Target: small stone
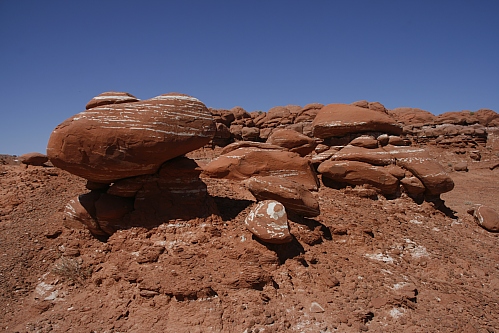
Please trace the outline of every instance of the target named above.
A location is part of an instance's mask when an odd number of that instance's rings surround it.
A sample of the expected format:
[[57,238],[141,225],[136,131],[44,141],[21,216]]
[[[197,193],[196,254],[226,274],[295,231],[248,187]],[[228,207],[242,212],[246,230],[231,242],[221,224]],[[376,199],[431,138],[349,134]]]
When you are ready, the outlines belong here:
[[316,302],[312,302],[310,308],[310,312],[315,313],[321,313],[325,312],[324,308],[318,303]]
[[273,200],[266,200],[258,203],[256,205],[249,213],[245,220],[246,227],[258,238],[264,242],[277,244],[281,244],[291,242],[293,238],[289,231],[286,210],[282,204]]

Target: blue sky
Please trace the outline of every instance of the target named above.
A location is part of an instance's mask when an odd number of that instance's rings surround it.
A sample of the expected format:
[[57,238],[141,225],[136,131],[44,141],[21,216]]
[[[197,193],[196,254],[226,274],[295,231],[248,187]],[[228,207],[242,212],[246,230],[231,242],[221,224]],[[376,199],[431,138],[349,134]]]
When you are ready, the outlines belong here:
[[181,92],[197,97],[209,107],[226,108],[241,106],[249,111],[268,109],[276,105],[319,103],[349,103],[363,99],[382,102],[387,108],[406,106],[422,108],[436,114],[444,112],[488,108],[499,111],[499,0],[464,1],[424,0],[280,1],[228,1],[190,0],[186,1],[38,0],[0,0],[0,154],[22,154],[33,151],[44,152],[50,133],[57,124],[82,110],[92,97],[104,91],[126,91],[144,100],[167,92]]

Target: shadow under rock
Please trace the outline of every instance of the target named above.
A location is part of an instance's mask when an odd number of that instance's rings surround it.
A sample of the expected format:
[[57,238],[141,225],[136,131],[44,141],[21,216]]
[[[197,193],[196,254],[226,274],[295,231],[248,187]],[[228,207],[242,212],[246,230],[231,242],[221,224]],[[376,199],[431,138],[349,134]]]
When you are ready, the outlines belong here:
[[457,219],[459,217],[455,214],[458,213],[445,205],[445,201],[440,198],[440,196],[436,197],[432,197],[428,196],[424,198],[426,199],[425,200],[433,205],[435,209],[439,210],[447,216],[453,219]]
[[213,200],[214,200],[223,221],[229,221],[235,218],[239,213],[245,209],[254,202],[250,200],[233,199],[225,197],[220,197],[212,196]]
[[[304,247],[299,243],[297,239],[293,236],[293,240],[289,243],[283,244],[276,244],[266,243],[261,241],[257,237],[253,236],[253,239],[277,254],[280,264],[284,264],[287,259],[291,259],[303,255],[305,252]],[[304,265],[307,265],[305,261]]]
[[332,235],[330,229],[320,222],[312,218],[303,217],[296,214],[290,213],[288,213],[288,219],[296,223],[307,226],[309,230],[313,231],[318,229],[322,234],[323,238],[327,240],[332,240]]

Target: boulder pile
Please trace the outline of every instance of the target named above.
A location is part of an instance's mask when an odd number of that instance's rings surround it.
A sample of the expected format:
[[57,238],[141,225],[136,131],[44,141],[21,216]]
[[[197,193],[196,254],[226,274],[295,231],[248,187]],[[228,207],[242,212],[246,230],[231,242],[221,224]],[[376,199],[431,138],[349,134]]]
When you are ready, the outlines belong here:
[[[438,199],[440,194],[453,190],[454,183],[441,165],[425,150],[415,145],[421,142],[472,148],[486,143],[488,126],[497,125],[499,115],[489,110],[479,110],[476,114],[448,113],[437,117],[423,110],[404,108],[388,110],[379,102],[360,101],[350,104],[310,104],[303,107],[292,105],[275,107],[265,112],[248,112],[239,106],[229,110],[208,108],[194,97],[175,93],[166,94],[142,101],[127,93],[107,92],[93,98],[86,106],[86,110],[68,119],[55,128],[48,142],[47,155],[53,165],[86,179],[89,192],[71,200],[65,210],[68,223],[81,222],[96,235],[109,235],[120,229],[135,226],[151,227],[179,219],[185,220],[217,215],[218,211],[203,179],[224,179],[237,182],[254,196],[254,203],[244,221],[248,229],[262,242],[281,244],[293,241],[287,222],[288,214],[300,218],[311,219],[320,215],[320,208],[315,193],[323,185],[335,188],[352,187],[358,194],[374,198],[380,195],[391,198],[407,195],[418,202]],[[222,147],[219,156],[201,165],[184,155],[190,152],[209,145]]]

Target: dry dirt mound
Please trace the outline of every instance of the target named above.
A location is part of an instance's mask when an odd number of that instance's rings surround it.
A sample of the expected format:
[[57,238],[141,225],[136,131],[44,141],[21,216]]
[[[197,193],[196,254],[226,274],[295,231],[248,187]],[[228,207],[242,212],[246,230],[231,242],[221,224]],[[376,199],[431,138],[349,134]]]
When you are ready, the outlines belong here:
[[[479,227],[465,211],[468,206],[478,202],[499,208],[498,184],[489,180],[497,179],[499,170],[486,167],[488,162],[466,160],[470,167],[467,173],[452,172],[452,164],[467,157],[436,147],[430,147],[456,183],[455,189],[443,195],[445,206],[440,202],[418,204],[404,196],[392,200],[364,198],[360,188],[335,189],[323,186],[314,194],[321,207],[321,214],[314,218],[290,217],[291,243],[279,245],[264,244],[253,238],[243,221],[255,200],[238,182],[227,180],[203,179],[220,212],[219,216],[175,221],[152,228],[133,228],[116,232],[107,239],[97,239],[86,230],[65,228],[62,211],[68,200],[86,191],[84,181],[56,168],[9,165],[0,166],[1,199],[0,246],[2,257],[0,264],[0,326],[6,332],[319,332],[490,332],[499,331],[499,237]],[[188,155],[202,164],[209,162],[218,152],[203,148]]]

